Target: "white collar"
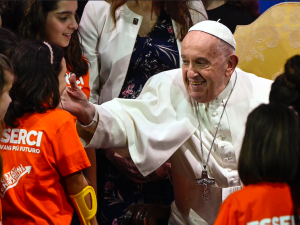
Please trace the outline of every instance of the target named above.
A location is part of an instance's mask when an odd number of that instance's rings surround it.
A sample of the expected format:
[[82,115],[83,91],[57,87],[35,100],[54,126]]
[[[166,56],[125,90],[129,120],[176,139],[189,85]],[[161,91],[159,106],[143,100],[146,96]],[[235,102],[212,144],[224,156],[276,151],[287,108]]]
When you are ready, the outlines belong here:
[[220,93],[216,99],[217,100],[221,100],[221,101],[226,99],[228,96],[233,86],[237,75],[236,71],[234,71],[227,85],[224,90]]

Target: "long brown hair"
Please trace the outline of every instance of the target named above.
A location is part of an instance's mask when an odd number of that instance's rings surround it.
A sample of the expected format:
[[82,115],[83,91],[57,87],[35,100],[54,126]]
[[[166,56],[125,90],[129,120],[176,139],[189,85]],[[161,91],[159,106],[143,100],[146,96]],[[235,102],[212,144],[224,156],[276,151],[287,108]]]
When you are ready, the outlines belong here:
[[[57,5],[58,1],[50,1],[30,0],[23,3],[24,16],[19,27],[19,32],[22,37],[31,39],[44,40],[45,38],[45,23],[48,13],[53,10],[57,9]],[[87,60],[83,58],[82,51],[79,38],[79,34],[78,30],[75,30],[72,35],[69,45],[63,49],[66,62],[68,70],[74,72],[77,77],[87,74],[88,70],[88,65]],[[76,18],[77,23],[79,23],[79,19],[77,15]]]
[[[187,33],[190,27],[194,25],[191,16],[189,9],[192,9],[188,6],[189,0],[180,0],[178,1],[162,1],[160,2],[165,11],[166,11],[167,15],[171,18],[176,22],[180,29],[178,33],[177,37],[181,42]],[[118,8],[125,4],[127,0],[109,0],[111,1],[106,1],[111,4],[111,15],[115,25],[117,20],[115,13]],[[192,10],[196,10],[194,11],[201,13],[195,9]]]

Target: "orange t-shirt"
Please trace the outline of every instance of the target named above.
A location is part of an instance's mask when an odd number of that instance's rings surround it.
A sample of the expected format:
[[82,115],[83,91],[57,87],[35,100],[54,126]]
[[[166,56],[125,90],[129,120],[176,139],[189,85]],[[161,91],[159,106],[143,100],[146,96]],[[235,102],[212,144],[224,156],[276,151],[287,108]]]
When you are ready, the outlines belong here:
[[[79,77],[76,77],[76,81],[78,85],[85,94],[89,100],[90,93],[89,80],[89,70],[87,74],[82,76],[78,78]],[[73,72],[70,72],[67,68],[66,79],[67,85],[69,88],[70,84],[69,79],[72,73]]]
[[214,225],[250,225],[273,224],[281,224],[290,225],[294,224],[292,220],[294,216],[290,187],[284,183],[260,183],[258,184],[245,186],[242,190],[236,192],[230,195],[221,206],[219,213]]
[[90,166],[90,163],[76,131],[74,117],[67,112],[60,109],[54,109],[41,114],[36,113],[30,114],[26,114],[18,120],[19,124],[18,128],[5,128],[0,143],[0,148],[2,152],[4,173],[0,183],[0,195],[2,198],[3,218],[3,225],[18,225],[22,224],[31,225],[35,224],[44,225],[54,224],[57,225],[65,225],[71,223],[73,212],[72,204],[64,187],[63,177],[66,176]]

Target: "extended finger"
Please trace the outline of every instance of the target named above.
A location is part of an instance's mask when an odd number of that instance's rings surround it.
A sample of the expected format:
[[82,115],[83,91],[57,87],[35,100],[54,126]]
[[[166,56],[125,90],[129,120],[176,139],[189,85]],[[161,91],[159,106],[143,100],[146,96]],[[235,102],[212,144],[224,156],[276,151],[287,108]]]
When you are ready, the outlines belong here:
[[79,86],[77,84],[76,79],[76,75],[73,73],[72,73],[69,79],[69,80],[71,87],[74,91],[76,91],[80,90]]

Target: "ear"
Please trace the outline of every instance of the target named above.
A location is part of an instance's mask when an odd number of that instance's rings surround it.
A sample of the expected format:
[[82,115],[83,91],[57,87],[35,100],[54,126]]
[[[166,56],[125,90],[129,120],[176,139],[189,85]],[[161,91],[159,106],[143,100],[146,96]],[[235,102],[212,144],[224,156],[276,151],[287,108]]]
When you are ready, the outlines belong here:
[[229,77],[231,76],[235,69],[238,63],[238,60],[239,62],[238,56],[237,56],[233,54],[234,55],[230,55],[228,58],[226,72],[226,76]]

